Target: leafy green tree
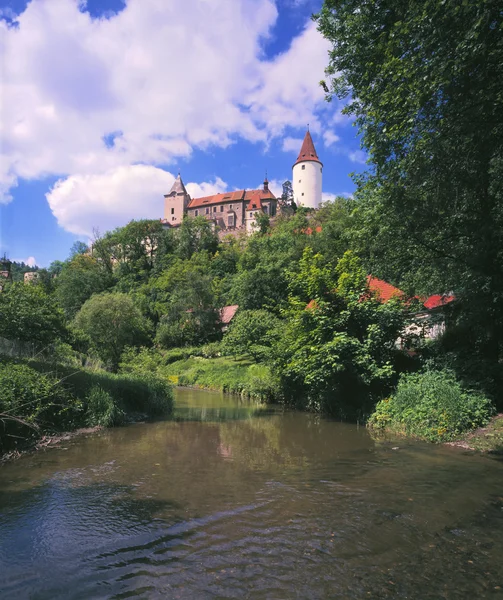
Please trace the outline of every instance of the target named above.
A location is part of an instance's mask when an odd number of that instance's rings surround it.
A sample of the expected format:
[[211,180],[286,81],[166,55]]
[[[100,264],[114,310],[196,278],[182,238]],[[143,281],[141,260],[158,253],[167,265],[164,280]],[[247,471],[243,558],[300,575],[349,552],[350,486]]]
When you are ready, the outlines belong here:
[[176,240],[177,244],[176,253],[179,258],[186,259],[190,259],[193,254],[204,251],[214,254],[217,250],[218,246],[218,236],[211,223],[202,216],[193,218],[185,216],[180,227],[176,233]]
[[113,371],[117,370],[122,352],[126,346],[139,346],[149,342],[149,324],[135,305],[131,297],[123,293],[105,293],[95,295],[86,301],[76,316],[73,323],[75,328],[83,333],[89,339],[91,346],[102,360],[110,366]]
[[160,248],[165,249],[164,238],[167,234],[159,220],[133,220],[125,226],[107,233],[96,240],[93,246],[93,254],[105,268],[117,278],[118,289],[126,292],[147,281],[154,269]]
[[395,341],[405,325],[405,307],[397,300],[382,304],[368,292],[365,272],[357,258],[348,251],[333,269],[323,258],[307,247],[296,271],[289,274],[290,297],[288,309],[284,311],[287,321],[284,334],[274,348],[274,369],[279,375],[288,402],[306,408],[328,412],[345,418],[365,415],[371,408],[375,397],[390,389],[395,376]]
[[157,338],[160,344],[166,347],[189,345],[196,345],[214,339],[219,330],[218,320],[219,318],[213,286],[213,278],[210,271],[210,259],[205,252],[193,255],[191,260],[176,259],[171,266],[160,276],[152,280],[146,291],[152,310],[156,315],[159,322]]
[[320,30],[332,44],[326,91],[348,102],[344,112],[354,116],[373,169],[359,180],[357,241],[372,272],[416,291],[441,292],[455,291],[458,302],[458,322],[470,336],[459,336],[469,342],[476,354],[496,366],[501,363],[503,340],[503,98],[500,85],[503,78],[503,16],[500,3],[495,0],[464,2],[433,0],[390,1],[326,0],[316,19]]
[[0,294],[0,336],[8,339],[34,343],[37,347],[42,347],[66,336],[66,330],[63,312],[56,302],[54,298],[45,292],[42,285],[35,284],[29,285],[20,282],[16,282],[8,286]]
[[88,255],[78,254],[69,262],[65,263],[61,271],[56,280],[56,296],[60,304],[63,308],[68,318],[72,319],[87,299],[88,299],[94,294],[103,292],[111,287],[115,282],[112,275],[97,258]]
[[88,244],[82,241],[77,241],[71,246],[70,251],[70,257],[69,255],[70,260],[74,258],[78,255],[87,253],[89,249]]
[[238,312],[231,324],[222,341],[221,348],[224,353],[232,355],[250,354],[255,360],[260,361],[269,357],[272,345],[280,336],[280,330],[282,323],[275,315],[265,310],[247,310]]

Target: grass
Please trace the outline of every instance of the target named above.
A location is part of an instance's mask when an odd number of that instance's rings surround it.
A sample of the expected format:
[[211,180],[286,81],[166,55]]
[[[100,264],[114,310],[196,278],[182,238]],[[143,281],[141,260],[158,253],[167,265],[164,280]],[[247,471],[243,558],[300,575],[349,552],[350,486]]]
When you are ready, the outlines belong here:
[[222,357],[212,358],[193,357],[176,361],[159,369],[158,373],[165,375],[174,385],[189,386],[238,394],[244,397],[256,398],[265,401],[272,401],[279,398],[279,389],[275,378],[268,366],[252,362],[249,358],[243,357],[238,358]]
[[20,444],[32,443],[42,435],[65,430],[69,431],[82,427],[99,425],[106,426],[118,425],[130,419],[132,415],[160,416],[171,414],[173,406],[173,394],[171,385],[164,379],[149,373],[112,374],[102,370],[91,370],[32,360],[15,360],[3,357],[0,361],[0,451],[7,451]]
[[503,414],[499,414],[492,419],[486,426],[478,429],[464,436],[459,440],[454,443],[463,447],[486,453],[503,454]]

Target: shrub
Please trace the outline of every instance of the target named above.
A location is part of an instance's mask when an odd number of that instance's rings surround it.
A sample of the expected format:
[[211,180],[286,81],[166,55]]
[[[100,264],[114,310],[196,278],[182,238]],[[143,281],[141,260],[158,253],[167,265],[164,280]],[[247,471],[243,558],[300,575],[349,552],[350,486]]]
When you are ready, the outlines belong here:
[[124,422],[125,414],[123,410],[119,407],[110,393],[98,385],[94,385],[89,392],[85,399],[87,418],[87,424],[90,426],[100,425],[105,427],[109,427],[122,424]]
[[385,429],[395,432],[413,436],[433,442],[441,442],[450,440],[464,432],[486,424],[494,410],[490,401],[480,393],[464,390],[456,379],[453,373],[447,370],[430,370],[425,372],[402,375],[394,395],[378,403],[368,422],[369,426],[378,429]]

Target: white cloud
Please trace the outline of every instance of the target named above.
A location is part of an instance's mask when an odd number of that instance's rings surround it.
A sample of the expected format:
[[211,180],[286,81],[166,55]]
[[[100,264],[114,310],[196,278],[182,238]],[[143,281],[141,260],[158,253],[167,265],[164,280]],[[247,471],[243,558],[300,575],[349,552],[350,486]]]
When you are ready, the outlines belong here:
[[283,140],[282,149],[285,152],[292,152],[298,154],[302,146],[303,140],[304,139],[298,138],[287,137]]
[[[46,196],[50,207],[58,221],[59,225],[68,231],[78,235],[91,237],[95,228],[103,232],[124,225],[132,219],[159,218],[163,215],[163,195],[169,192],[174,180],[174,175],[157,167],[144,165],[132,165],[113,168],[101,174],[88,174],[74,175],[58,181]],[[188,192],[195,195],[204,195],[225,191],[228,186],[218,177],[215,182],[191,183],[186,184]]]
[[18,258],[13,259],[13,262],[21,263],[21,262],[31,267],[35,267],[37,264],[35,257],[31,256],[27,257],[29,258],[20,259],[16,259]]
[[326,130],[323,134],[323,138],[325,147],[329,147],[339,141],[340,141],[340,137],[330,130]]
[[283,192],[283,183],[288,179],[286,178],[283,180],[274,179],[270,181],[269,182],[269,188],[275,196],[277,198],[281,197],[281,196]]
[[366,164],[367,159],[367,155],[364,151],[360,150],[355,150],[357,151],[349,152],[348,155],[349,159],[353,162],[361,164]]
[[137,163],[154,166],[173,164],[177,157],[189,157],[194,148],[226,147],[238,136],[253,142],[267,142],[271,137],[281,135],[286,126],[303,127],[309,122],[313,131],[320,132],[318,111],[327,112],[323,92],[318,84],[328,60],[329,45],[310,21],[286,52],[271,60],[265,60],[261,44],[277,20],[275,0],[129,0],[121,13],[93,20],[77,0],[32,0],[12,27],[0,17],[0,52],[3,56],[2,93],[3,124],[0,128],[1,158],[0,187],[5,202],[19,178],[31,179],[52,175],[67,177],[48,196],[58,221],[71,231],[88,231],[88,211],[84,206],[83,220],[68,216],[71,211],[54,201],[64,193],[71,207],[74,201],[69,189],[79,190],[75,206],[88,184],[87,198],[97,192],[96,181],[104,189],[114,188],[118,173],[129,173]]

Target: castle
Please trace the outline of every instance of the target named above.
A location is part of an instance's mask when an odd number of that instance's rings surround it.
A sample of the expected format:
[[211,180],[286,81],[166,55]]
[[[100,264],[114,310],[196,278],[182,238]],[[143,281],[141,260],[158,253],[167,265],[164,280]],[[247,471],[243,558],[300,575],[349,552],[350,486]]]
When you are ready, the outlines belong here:
[[[239,231],[253,232],[257,225],[257,215],[261,213],[272,217],[276,216],[278,209],[278,200],[269,188],[269,183],[266,176],[262,189],[233,191],[197,198],[191,198],[187,191],[179,173],[169,193],[164,196],[164,218],[162,222],[165,227],[178,227],[186,214],[192,217],[202,216],[211,221],[223,232],[227,233]],[[298,157],[292,168],[292,182],[293,198],[297,206],[302,206],[317,209],[322,201],[322,173],[323,165],[317,155],[309,129],[305,135]]]

